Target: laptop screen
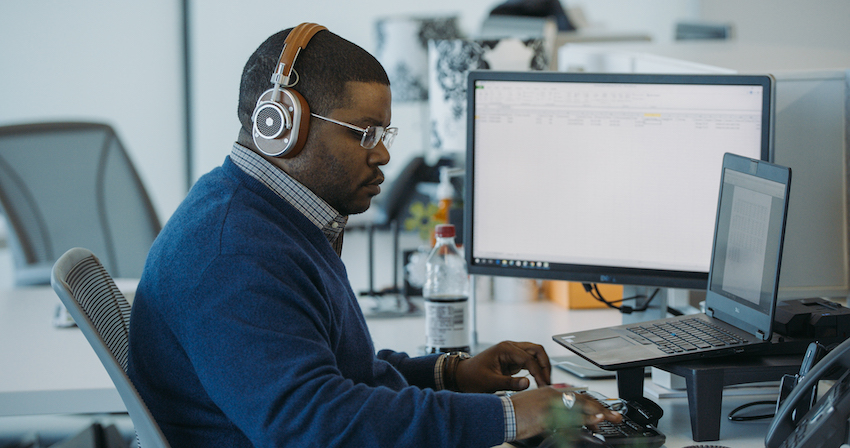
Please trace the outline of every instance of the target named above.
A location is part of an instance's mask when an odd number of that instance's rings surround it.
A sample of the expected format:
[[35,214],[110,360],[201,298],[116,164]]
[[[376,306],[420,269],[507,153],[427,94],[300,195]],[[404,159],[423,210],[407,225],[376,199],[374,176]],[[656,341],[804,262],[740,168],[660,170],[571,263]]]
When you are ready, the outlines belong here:
[[[709,296],[716,295],[742,305],[763,316],[771,316],[777,291],[788,190],[788,180],[783,175],[775,176],[776,167],[755,161],[743,160],[735,166],[724,165],[716,225],[716,231],[709,283]],[[778,174],[788,173],[779,169]],[[723,306],[723,310],[735,309]],[[738,311],[743,316],[749,313]]]

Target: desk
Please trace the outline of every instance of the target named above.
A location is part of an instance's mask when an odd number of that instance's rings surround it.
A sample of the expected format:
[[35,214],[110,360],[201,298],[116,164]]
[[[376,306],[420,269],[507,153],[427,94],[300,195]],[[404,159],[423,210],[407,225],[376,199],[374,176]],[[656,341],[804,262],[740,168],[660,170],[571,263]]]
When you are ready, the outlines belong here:
[[[622,323],[618,311],[607,309],[568,310],[549,302],[504,303],[484,302],[477,305],[479,341],[493,343],[504,340],[529,341],[540,343],[551,357],[568,356],[570,352],[552,340],[552,335],[567,331],[577,331]],[[706,444],[739,448],[762,448],[770,420],[747,422],[731,422],[725,419],[729,412],[740,405],[753,401],[764,400],[765,396],[724,396],[720,408],[724,420],[720,423],[720,440]],[[424,317],[406,317],[393,319],[370,319],[369,326],[377,349],[386,348],[414,353],[424,344]],[[688,402],[687,398],[663,398],[655,401],[664,409],[664,415],[660,421],[659,430],[667,436],[666,448],[680,448],[701,444],[692,440]],[[613,379],[599,380],[580,379],[560,369],[553,369],[553,381],[581,385],[610,397],[618,396],[617,382]]]
[[[51,317],[59,299],[49,287],[35,287],[0,292],[0,416],[44,414],[124,412],[125,408],[104,369],[82,334],[76,328],[60,329],[52,327]],[[504,303],[484,302],[477,305],[480,341],[494,343],[503,340],[532,341],[542,344],[551,356],[563,356],[571,354],[552,340],[551,335],[570,330],[580,330],[619,324],[622,317],[615,311],[606,309],[568,310],[549,302]],[[387,319],[369,319],[369,324],[376,347],[416,353],[424,342],[424,316]],[[691,438],[688,404],[685,398],[657,400],[665,411],[658,428],[667,436],[667,448],[680,448],[696,444]],[[762,447],[769,421],[738,423],[723,421],[720,430],[720,441],[714,444],[739,448]],[[617,396],[616,380],[582,380],[555,368],[552,381],[583,385],[610,397]],[[721,410],[724,415],[739,405],[751,401],[753,397],[724,397]]]
[[47,414],[114,412],[127,412],[106,371],[83,335],[77,328],[55,328],[52,324],[52,317],[60,300],[49,286],[34,287],[0,291],[0,416]]

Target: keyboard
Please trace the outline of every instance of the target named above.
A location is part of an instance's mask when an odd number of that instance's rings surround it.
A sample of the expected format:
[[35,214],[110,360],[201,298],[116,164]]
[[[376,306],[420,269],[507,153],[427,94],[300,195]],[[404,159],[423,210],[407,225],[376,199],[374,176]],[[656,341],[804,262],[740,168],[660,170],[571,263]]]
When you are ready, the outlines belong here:
[[612,447],[628,447],[657,448],[665,444],[666,438],[653,424],[643,421],[635,415],[630,415],[630,411],[637,412],[624,406],[624,402],[620,400],[611,400],[598,393],[590,391],[579,392],[597,401],[607,408],[620,412],[623,416],[622,422],[616,423],[604,421],[598,424],[596,429],[584,428]]
[[[629,416],[629,409],[624,406],[624,401],[616,399],[612,400],[598,393],[590,391],[576,391],[597,401],[607,408],[617,411],[623,414],[622,422],[616,423],[605,421],[598,424],[596,429],[584,427],[579,430],[604,442],[602,446],[606,445],[612,448],[628,447],[643,448],[658,448],[665,444],[666,438],[652,423],[642,422],[642,418],[634,418]],[[520,448],[543,447],[547,448],[561,446],[561,442],[567,435],[555,433],[550,433],[528,439],[516,441],[510,444]],[[569,428],[561,431],[570,431]]]
[[704,348],[723,346],[732,346],[742,344],[746,341],[717,326],[698,318],[691,318],[670,322],[643,326],[639,325],[626,328],[632,333],[631,337],[641,342],[648,341],[654,344],[665,353],[678,353],[698,350]]

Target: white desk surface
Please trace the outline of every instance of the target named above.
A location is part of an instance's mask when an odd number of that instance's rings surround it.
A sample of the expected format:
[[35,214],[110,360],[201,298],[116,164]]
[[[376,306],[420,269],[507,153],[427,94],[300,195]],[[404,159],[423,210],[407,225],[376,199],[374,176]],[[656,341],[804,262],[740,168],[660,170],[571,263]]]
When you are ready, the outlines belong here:
[[50,287],[33,287],[0,291],[0,416],[46,414],[102,412],[127,412],[106,371],[83,335],[77,328],[55,328],[52,323],[54,312],[60,300]]
[[[75,328],[59,329],[52,326],[53,311],[60,301],[49,286],[0,291],[0,416],[45,414],[124,412],[124,407],[106,372],[82,334]],[[549,302],[504,303],[484,302],[477,305],[479,342],[494,343],[503,340],[530,341],[542,344],[552,357],[570,354],[550,338],[555,333],[619,324],[621,316],[614,310],[568,310]],[[377,349],[387,348],[416,354],[424,342],[424,317],[403,317],[387,319],[369,318],[369,325]],[[762,447],[769,420],[734,424],[725,420],[725,416],[732,408],[755,399],[751,397],[725,397],[723,401],[724,420],[721,424],[721,441],[700,443],[740,448]],[[692,441],[687,401],[683,398],[667,398],[658,400],[665,412],[658,428],[667,436],[666,448],[678,448],[699,444]],[[614,380],[582,380],[555,368],[552,381],[586,386],[611,398],[618,394]]]

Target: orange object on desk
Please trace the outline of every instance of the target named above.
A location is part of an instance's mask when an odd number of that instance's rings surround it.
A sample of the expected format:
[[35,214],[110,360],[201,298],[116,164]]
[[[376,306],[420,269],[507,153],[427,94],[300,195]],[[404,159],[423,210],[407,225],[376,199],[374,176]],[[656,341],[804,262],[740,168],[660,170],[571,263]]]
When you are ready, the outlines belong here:
[[[543,282],[543,296],[556,303],[566,308],[575,309],[605,308],[607,306],[593,298],[590,293],[586,292],[581,283],[573,282],[547,280]],[[623,285],[602,284],[598,284],[599,291],[606,300],[611,301],[617,301],[622,299],[623,295]]]

